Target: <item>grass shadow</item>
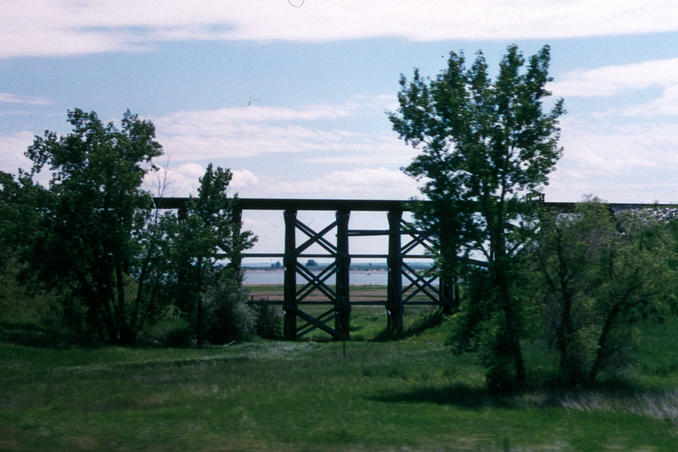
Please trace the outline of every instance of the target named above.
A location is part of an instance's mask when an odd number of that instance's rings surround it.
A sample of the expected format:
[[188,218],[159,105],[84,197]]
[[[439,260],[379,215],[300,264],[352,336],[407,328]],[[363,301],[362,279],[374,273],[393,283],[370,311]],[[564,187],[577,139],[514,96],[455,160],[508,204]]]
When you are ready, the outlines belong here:
[[71,334],[61,331],[47,328],[33,324],[25,323],[17,323],[2,321],[0,324],[0,340],[17,345],[45,348],[67,348],[73,346],[88,346],[77,337]]
[[[585,406],[624,405],[626,401],[636,401],[650,397],[660,397],[667,391],[645,391],[629,381],[619,380],[611,380],[592,385],[585,388],[570,388],[558,386],[549,389],[543,388],[529,388],[521,392],[493,393],[483,386],[472,385],[460,383],[437,387],[433,386],[420,387],[405,391],[384,391],[376,395],[367,397],[368,400],[389,403],[428,403],[440,405],[450,405],[459,407],[476,409],[485,407],[522,408],[530,404],[541,408],[550,407],[560,407],[567,408],[571,405]],[[678,393],[670,392],[671,397],[675,400],[675,409],[678,409]]]
[[381,342],[404,339],[421,334],[427,330],[438,326],[444,321],[444,315],[442,309],[438,309],[424,314],[418,319],[408,328],[400,332],[395,332],[387,328],[374,337],[373,342]]
[[496,395],[492,394],[484,387],[473,386],[462,384],[453,384],[442,387],[422,387],[412,390],[401,392],[390,391],[366,398],[369,400],[388,403],[432,403],[440,405],[452,405],[467,408],[477,408],[491,406],[511,407],[516,406],[515,397],[510,395]]

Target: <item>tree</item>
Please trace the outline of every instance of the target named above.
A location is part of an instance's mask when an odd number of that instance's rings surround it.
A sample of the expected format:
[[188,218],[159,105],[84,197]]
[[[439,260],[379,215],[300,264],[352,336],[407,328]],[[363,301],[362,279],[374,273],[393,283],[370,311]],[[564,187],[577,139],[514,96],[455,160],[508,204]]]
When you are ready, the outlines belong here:
[[537,258],[539,275],[533,291],[542,295],[547,334],[559,357],[560,374],[566,384],[573,386],[593,383],[601,370],[610,367],[624,357],[624,351],[631,345],[634,324],[652,314],[662,314],[670,311],[676,271],[671,269],[670,263],[675,260],[675,252],[667,223],[656,219],[650,211],[613,212],[596,198],[577,205],[575,213],[563,214],[548,212],[542,216],[533,254]]
[[451,52],[445,69],[434,79],[423,78],[416,69],[410,82],[401,74],[398,111],[388,113],[394,129],[404,141],[420,151],[404,172],[423,182],[421,192],[432,201],[430,208],[418,213],[419,223],[428,224],[437,239],[444,268],[449,272],[459,271],[458,253],[467,257],[482,256],[486,262],[487,271],[473,270],[474,278],[484,280],[476,299],[480,304],[465,303],[460,314],[460,329],[455,341],[458,349],[480,349],[488,370],[488,385],[499,390],[515,385],[522,386],[525,380],[525,367],[520,344],[522,331],[520,302],[514,291],[516,278],[511,266],[533,228],[533,210],[527,200],[544,186],[562,151],[556,144],[559,136],[558,119],[564,112],[562,100],[557,100],[549,112],[545,113],[543,102],[550,94],[544,86],[551,80],[548,75],[550,51],[546,45],[526,62],[516,45],[510,45],[500,64],[497,79],[492,82],[484,55],[479,51],[472,66],[466,69],[464,54]]
[[38,218],[37,209],[40,197],[45,193],[39,185],[35,185],[29,176],[22,172],[16,180],[13,175],[0,171],[0,271],[4,271],[6,266],[12,261],[16,261],[25,251],[26,244],[30,243],[30,238],[35,234]]
[[30,249],[24,256],[33,271],[50,287],[60,287],[73,293],[72,299],[81,302],[86,311],[85,328],[105,342],[123,344],[133,342],[147,318],[144,314],[149,301],[148,287],[143,284],[148,274],[150,256],[142,250],[140,238],[144,233],[153,199],[140,188],[145,175],[154,168],[150,160],[162,154],[161,145],[154,140],[155,132],[153,124],[127,112],[123,116],[120,130],[112,123],[104,124],[94,112],[89,113],[77,109],[68,112],[68,121],[72,126],[72,132],[59,138],[55,132],[46,131],[43,137],[37,137],[25,153],[33,163],[31,177],[47,167],[52,174],[48,189],[43,189],[39,205],[38,235],[31,241]]
[[[173,279],[177,289],[175,293],[177,306],[185,313],[194,329],[197,345],[202,345],[207,332],[221,342],[229,335],[223,331],[237,329],[237,325],[248,322],[246,313],[242,305],[243,297],[241,286],[242,277],[239,266],[240,254],[257,240],[250,231],[241,231],[240,219],[236,214],[237,197],[231,199],[227,192],[232,176],[231,170],[209,165],[200,181],[197,197],[190,198],[181,217],[169,216],[166,221],[167,240],[171,248],[170,259],[174,262]],[[205,310],[211,310],[212,317],[217,323],[206,321]],[[218,262],[225,258],[229,260],[229,265],[223,265]],[[236,332],[238,338],[243,335]]]

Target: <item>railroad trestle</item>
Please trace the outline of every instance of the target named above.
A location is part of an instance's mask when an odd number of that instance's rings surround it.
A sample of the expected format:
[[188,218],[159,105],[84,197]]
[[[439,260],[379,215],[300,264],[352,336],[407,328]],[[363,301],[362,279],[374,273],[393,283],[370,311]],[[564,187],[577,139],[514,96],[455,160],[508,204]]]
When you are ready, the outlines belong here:
[[[284,219],[284,253],[242,253],[241,258],[282,258],[284,270],[283,299],[279,300],[267,300],[269,304],[282,305],[284,321],[284,334],[287,339],[297,339],[318,328],[339,341],[350,337],[350,316],[353,305],[384,305],[387,315],[387,327],[396,333],[403,329],[403,311],[406,306],[421,305],[439,306],[446,313],[452,313],[459,305],[458,288],[454,281],[441,280],[435,266],[428,271],[418,271],[404,260],[431,259],[434,249],[428,237],[403,219],[403,213],[412,211],[415,203],[420,201],[321,199],[283,199],[237,198],[234,218],[240,221],[243,210],[264,210],[281,212]],[[385,259],[387,263],[387,292],[385,300],[361,300],[351,298],[349,270],[352,258],[369,259]],[[360,236],[388,236],[387,252],[382,254],[364,254],[351,252],[349,238]],[[388,229],[379,230],[351,229],[349,225],[351,212],[380,212],[387,215]],[[297,214],[302,211],[334,211],[334,221],[317,230],[299,220]],[[158,209],[178,209],[180,217],[187,198],[154,198],[155,204]],[[677,208],[672,204],[625,204],[607,204],[612,211],[651,208]],[[316,258],[330,259],[330,264],[315,273],[299,260]],[[572,211],[576,203],[544,203],[542,197],[539,202],[558,211]],[[309,312],[309,306],[318,305],[329,307],[321,313]],[[314,245],[320,246],[324,253],[307,252]],[[324,295],[324,300],[311,300],[311,293]],[[297,231],[301,232],[306,239],[297,244]],[[328,281],[335,276],[334,288]],[[296,276],[301,276],[302,284],[298,284]],[[241,265],[240,261],[231,263],[237,267]],[[333,238],[328,235],[334,230]]]
[[[427,271],[418,271],[404,260],[432,259],[434,248],[427,236],[403,219],[403,213],[413,210],[411,201],[380,200],[268,199],[238,198],[236,205],[236,218],[240,218],[244,210],[265,210],[282,212],[284,222],[284,253],[242,253],[241,258],[280,258],[283,262],[283,300],[267,300],[267,303],[282,305],[285,339],[297,339],[318,328],[339,341],[350,338],[350,315],[353,306],[368,305],[384,305],[387,315],[387,327],[395,333],[403,329],[403,314],[405,306],[422,305],[440,306],[446,313],[452,312],[458,299],[454,292],[454,285],[441,280],[434,266]],[[349,269],[353,258],[387,260],[387,291],[385,300],[352,299]],[[351,229],[349,225],[351,212],[379,212],[387,215],[388,229]],[[388,243],[386,252],[379,254],[353,253],[350,247],[350,237],[387,236]],[[321,228],[314,229],[297,218],[300,211],[334,211],[334,221]],[[181,210],[187,198],[156,198],[156,207]],[[300,261],[319,258],[331,261],[320,272],[314,272]],[[310,313],[308,307],[321,305],[329,308],[320,313]],[[314,244],[321,249],[321,253],[307,252]],[[312,293],[324,296],[322,300],[310,299]],[[297,244],[297,231],[306,239]],[[334,287],[330,282],[333,277],[335,281]],[[298,276],[303,282],[298,285]]]

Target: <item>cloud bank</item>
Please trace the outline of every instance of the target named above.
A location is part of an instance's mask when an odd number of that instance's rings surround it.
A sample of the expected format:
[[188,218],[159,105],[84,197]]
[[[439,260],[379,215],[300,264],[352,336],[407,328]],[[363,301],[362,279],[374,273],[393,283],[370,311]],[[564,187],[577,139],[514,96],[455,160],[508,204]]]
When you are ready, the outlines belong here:
[[285,154],[311,152],[326,154],[335,153],[331,157],[315,156],[314,162],[332,163],[335,158],[345,159],[350,153],[361,153],[355,157],[363,163],[387,162],[406,163],[411,154],[407,147],[389,130],[363,132],[337,126],[333,120],[355,118],[377,114],[387,123],[383,110],[393,102],[390,96],[363,97],[357,96],[342,104],[314,104],[295,108],[279,107],[266,107],[254,105],[247,107],[228,107],[210,110],[181,111],[165,116],[152,119],[158,132],[158,137],[170,159],[175,162],[253,157],[272,154]]
[[651,60],[638,63],[619,65],[610,65],[590,70],[574,70],[561,75],[556,81],[551,83],[549,87],[555,95],[565,97],[583,97],[610,96],[622,94],[629,90],[638,90],[656,87],[663,87],[678,84],[678,58],[671,59]]
[[394,37],[415,41],[536,39],[581,37],[678,31],[678,3],[672,0],[602,0],[595,2],[588,0],[522,0],[518,1],[484,0],[469,2],[442,0],[423,0],[418,2],[389,0],[374,0],[367,2],[341,2],[326,0],[307,0],[297,9],[285,0],[119,0],[114,2],[98,0],[65,1],[43,0],[8,0],[3,2],[3,13],[0,19],[0,57],[77,55],[116,51],[145,51],[158,42],[208,40],[233,40],[319,42],[382,37]]

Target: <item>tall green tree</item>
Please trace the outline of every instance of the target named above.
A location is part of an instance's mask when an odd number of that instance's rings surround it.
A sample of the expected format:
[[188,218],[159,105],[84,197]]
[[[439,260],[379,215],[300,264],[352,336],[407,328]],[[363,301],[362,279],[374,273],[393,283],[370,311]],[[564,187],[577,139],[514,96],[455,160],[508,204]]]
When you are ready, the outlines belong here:
[[76,299],[81,301],[86,311],[85,324],[90,333],[109,343],[132,343],[147,318],[144,313],[149,301],[149,292],[142,284],[148,273],[151,258],[142,248],[140,239],[146,227],[152,204],[151,196],[140,188],[146,174],[154,169],[151,160],[163,153],[160,144],[154,140],[155,130],[151,122],[142,120],[128,111],[123,116],[120,129],[112,123],[104,124],[95,113],[76,109],[67,113],[73,131],[62,137],[48,130],[27,149],[26,155],[33,163],[31,176],[47,169],[51,172],[51,179],[38,207],[40,213],[38,233],[26,257],[31,267],[47,285],[68,289]]
[[6,266],[17,261],[25,253],[26,247],[36,233],[38,218],[38,207],[40,200],[45,195],[45,191],[41,186],[34,184],[30,176],[21,171],[17,179],[11,174],[0,171],[0,271],[4,271]]
[[[252,246],[256,238],[248,231],[242,231],[240,219],[237,213],[237,197],[228,196],[228,187],[232,177],[232,171],[209,164],[204,175],[200,179],[197,197],[190,197],[180,217],[168,217],[168,243],[172,250],[170,255],[174,265],[173,279],[177,289],[175,293],[177,306],[184,312],[193,326],[197,343],[201,345],[209,333],[221,340],[225,339],[229,334],[214,333],[219,326],[210,327],[214,321],[220,321],[227,330],[230,321],[228,307],[244,311],[237,303],[242,302],[241,277],[239,265],[241,252]],[[208,309],[212,315],[210,319],[205,319]],[[214,306],[220,303],[227,306]]]
[[451,52],[445,69],[435,79],[423,78],[416,69],[411,81],[401,76],[397,111],[389,113],[393,128],[404,141],[420,151],[404,172],[422,181],[421,192],[432,201],[430,209],[419,213],[420,222],[434,224],[446,269],[457,269],[455,255],[482,256],[487,263],[487,271],[474,271],[474,278],[482,278],[485,282],[478,285],[477,303],[464,303],[459,321],[461,326],[455,342],[460,349],[476,348],[480,350],[488,370],[488,384],[496,390],[523,385],[526,375],[520,343],[523,316],[514,285],[516,278],[513,268],[515,257],[532,230],[533,213],[527,200],[542,189],[562,152],[557,143],[559,136],[558,118],[564,113],[562,100],[557,100],[547,112],[543,102],[551,94],[547,90],[550,50],[547,45],[526,61],[516,46],[510,45],[501,61],[496,79],[492,81],[484,55],[480,51],[470,68],[466,67],[464,54]]

